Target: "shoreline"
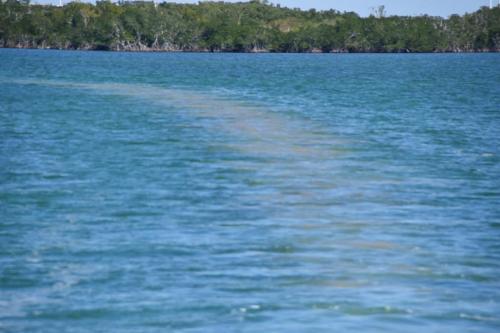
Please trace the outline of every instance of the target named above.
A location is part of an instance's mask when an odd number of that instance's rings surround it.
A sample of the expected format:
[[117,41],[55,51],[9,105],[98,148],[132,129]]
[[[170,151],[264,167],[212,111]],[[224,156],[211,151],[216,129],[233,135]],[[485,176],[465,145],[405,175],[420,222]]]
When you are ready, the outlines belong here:
[[0,49],[15,49],[36,50],[59,51],[77,51],[100,52],[123,53],[191,53],[232,54],[230,53],[237,54],[473,54],[496,53],[500,53],[500,49],[465,50],[438,50],[427,52],[421,52],[408,50],[392,51],[377,51],[369,50],[365,51],[361,50],[345,50],[345,49],[326,51],[320,50],[315,50],[295,52],[288,52],[268,50],[246,51],[222,50],[215,50],[199,49],[191,50],[150,48],[132,49],[95,48],[67,48],[45,47],[6,46],[0,46]]

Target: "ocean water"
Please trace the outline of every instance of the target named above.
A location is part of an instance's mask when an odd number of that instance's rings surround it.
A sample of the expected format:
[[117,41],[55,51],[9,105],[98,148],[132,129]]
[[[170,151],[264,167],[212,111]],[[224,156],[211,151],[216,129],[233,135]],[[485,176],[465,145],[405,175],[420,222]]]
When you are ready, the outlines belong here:
[[170,54],[12,50],[0,49],[0,332],[353,332],[499,332],[500,321],[500,54],[398,55]]

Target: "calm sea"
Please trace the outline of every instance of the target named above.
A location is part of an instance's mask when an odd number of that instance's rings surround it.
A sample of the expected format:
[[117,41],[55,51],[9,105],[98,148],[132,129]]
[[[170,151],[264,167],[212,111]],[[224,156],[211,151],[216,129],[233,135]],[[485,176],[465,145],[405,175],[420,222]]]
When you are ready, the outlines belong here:
[[0,51],[0,332],[255,332],[500,332],[500,54],[436,55],[295,55],[111,53],[4,49]]

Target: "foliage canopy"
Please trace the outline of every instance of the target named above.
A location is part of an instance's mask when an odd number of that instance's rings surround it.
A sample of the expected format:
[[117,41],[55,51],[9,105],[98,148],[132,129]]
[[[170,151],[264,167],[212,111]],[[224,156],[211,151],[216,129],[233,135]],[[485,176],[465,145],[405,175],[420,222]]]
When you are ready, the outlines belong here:
[[383,6],[372,16],[363,18],[352,12],[304,10],[286,8],[256,0],[238,3],[202,2],[196,4],[156,3],[140,1],[112,3],[108,1],[99,1],[95,4],[72,2],[62,7],[47,5],[30,5],[28,1],[6,0],[0,4],[0,47],[49,48],[115,50],[198,51],[252,52],[266,51],[275,52],[423,52],[500,51],[500,7],[492,9],[484,7],[473,13],[462,16],[454,15],[447,19],[428,16],[409,17],[395,16],[386,17]]

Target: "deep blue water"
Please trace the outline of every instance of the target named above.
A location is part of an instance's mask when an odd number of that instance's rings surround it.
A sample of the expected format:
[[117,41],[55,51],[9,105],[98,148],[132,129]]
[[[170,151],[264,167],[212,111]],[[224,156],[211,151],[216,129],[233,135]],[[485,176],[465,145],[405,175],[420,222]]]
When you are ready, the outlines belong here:
[[500,54],[436,55],[292,55],[109,53],[2,49],[0,53],[0,332],[353,332],[498,332],[500,328]]

